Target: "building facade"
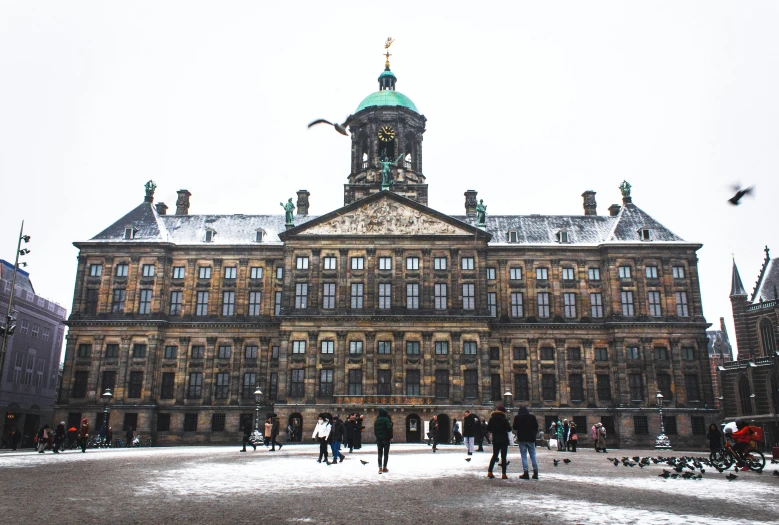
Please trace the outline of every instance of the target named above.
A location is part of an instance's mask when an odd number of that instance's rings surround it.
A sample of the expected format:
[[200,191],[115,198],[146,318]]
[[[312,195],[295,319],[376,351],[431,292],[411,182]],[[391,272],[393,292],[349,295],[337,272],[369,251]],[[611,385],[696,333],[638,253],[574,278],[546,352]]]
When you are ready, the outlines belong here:
[[[52,422],[59,377],[59,370],[66,315],[65,308],[37,294],[32,285],[28,272],[18,269],[13,307],[16,317],[17,327],[13,335],[8,338],[0,386],[0,411],[3,415],[2,446],[6,446],[12,428],[17,427],[22,433],[21,447],[32,446],[34,437],[42,424]],[[0,259],[0,314],[5,319],[11,291],[13,264]]]
[[721,408],[720,398],[722,397],[722,391],[719,382],[719,376],[718,371],[724,364],[734,360],[733,351],[726,328],[724,318],[720,318],[720,329],[707,330],[708,346],[708,350],[712,383],[713,394],[715,398],[715,406]]
[[[396,423],[396,441],[421,442],[425,422],[437,413],[445,428],[467,408],[486,417],[495,404],[528,405],[547,427],[553,418],[575,419],[585,442],[590,425],[602,420],[613,444],[651,445],[660,428],[654,393],[664,392],[666,432],[680,443],[702,444],[706,424],[716,417],[695,253],[702,245],[684,241],[633,204],[628,183],[622,184],[622,205],[611,205],[608,215],[598,215],[594,192],[584,192],[584,214],[567,216],[513,215],[487,216],[473,189],[465,192],[465,214],[447,215],[427,207],[428,188],[422,165],[422,141],[426,120],[410,99],[395,90],[397,79],[387,64],[379,79],[379,90],[363,100],[348,121],[351,134],[351,172],[344,187],[344,206],[321,216],[309,215],[309,191],[298,191],[297,215],[190,215],[188,190],[180,190],[174,216],[163,203],[154,204],[154,184],[147,184],[145,201],[92,239],[75,243],[80,253],[58,414],[73,422],[84,415],[102,419],[101,393],[112,389],[111,425],[131,426],[160,444],[231,442],[255,410],[254,390],[261,387],[263,413],[272,411],[307,437],[320,413],[362,413],[370,421],[378,407],[387,407]],[[372,439],[370,424],[363,438]]]
[[779,423],[777,417],[779,410],[779,356],[777,345],[777,327],[779,323],[779,265],[771,257],[767,246],[764,260],[751,295],[745,291],[735,261],[733,265],[731,293],[730,298],[732,306],[738,352],[738,360],[727,363],[718,368],[722,392],[722,400],[725,417],[729,419],[739,417],[764,428],[765,445],[779,446]]

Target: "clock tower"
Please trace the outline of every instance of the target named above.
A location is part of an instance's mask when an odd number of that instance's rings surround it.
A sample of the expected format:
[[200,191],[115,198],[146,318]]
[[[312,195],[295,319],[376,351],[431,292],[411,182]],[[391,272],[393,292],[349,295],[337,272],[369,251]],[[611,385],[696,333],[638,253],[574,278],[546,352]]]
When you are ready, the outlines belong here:
[[351,155],[351,171],[344,189],[344,206],[386,188],[426,206],[428,201],[427,186],[422,170],[422,142],[426,119],[408,97],[396,91],[397,78],[390,69],[388,49],[392,42],[390,38],[385,45],[386,53],[385,69],[378,78],[379,90],[366,97],[348,119],[352,142]]

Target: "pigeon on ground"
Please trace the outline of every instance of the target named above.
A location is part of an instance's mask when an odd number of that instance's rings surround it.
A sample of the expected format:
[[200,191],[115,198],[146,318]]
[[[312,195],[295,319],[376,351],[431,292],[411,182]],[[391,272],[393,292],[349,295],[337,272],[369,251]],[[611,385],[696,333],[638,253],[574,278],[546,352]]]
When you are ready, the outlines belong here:
[[617,467],[619,465],[619,461],[615,458],[613,461],[614,466]]
[[680,476],[677,474],[672,474],[671,477],[672,479],[676,479]]
[[640,457],[638,456],[636,456],[631,458],[633,461],[638,462],[640,461]]
[[565,464],[570,464],[571,462],[571,460],[567,458],[563,459],[563,461]]
[[670,477],[670,473],[669,472],[664,470],[663,473],[659,474],[658,477],[663,477],[661,478],[667,479]]
[[553,459],[554,466],[557,467],[559,463],[559,460],[557,459]]
[[346,128],[350,125],[351,119],[347,117],[347,120],[342,124],[334,123],[324,119],[318,119],[312,122],[308,125],[308,129],[317,124],[325,124],[333,126],[336,131],[341,134],[345,136],[350,135]]
[[775,470],[773,473],[774,476],[779,476],[779,470]]
[[737,479],[738,475],[737,477],[736,475],[731,473],[732,474],[728,474],[726,477],[729,481],[733,481],[733,480]]
[[465,458],[465,461],[470,462],[472,458],[468,457],[470,458]]
[[368,463],[368,462],[361,459],[360,458],[360,463],[363,465],[367,465]]
[[740,186],[735,186],[736,194],[732,198],[728,199],[728,202],[736,206],[740,204],[740,200],[746,195],[750,194],[754,189],[754,185],[744,189],[741,189]]

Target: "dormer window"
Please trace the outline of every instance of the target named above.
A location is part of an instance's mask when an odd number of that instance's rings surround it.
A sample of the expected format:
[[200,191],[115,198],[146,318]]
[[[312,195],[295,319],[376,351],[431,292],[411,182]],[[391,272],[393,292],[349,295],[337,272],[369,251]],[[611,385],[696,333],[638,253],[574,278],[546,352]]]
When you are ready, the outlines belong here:
[[126,240],[133,240],[136,232],[135,228],[131,226],[125,227],[123,239]]
[[263,241],[263,238],[265,234],[264,230],[258,229],[255,234],[255,242],[257,242],[259,243]]
[[205,242],[213,242],[216,232],[213,230],[208,229],[205,233]]
[[559,231],[556,235],[559,243],[569,243],[569,235],[567,231]]
[[638,235],[640,240],[643,241],[650,241],[651,239],[651,230],[648,228],[642,228],[638,230]]
[[516,231],[509,231],[507,235],[507,241],[510,243],[517,243],[518,241],[518,232]]

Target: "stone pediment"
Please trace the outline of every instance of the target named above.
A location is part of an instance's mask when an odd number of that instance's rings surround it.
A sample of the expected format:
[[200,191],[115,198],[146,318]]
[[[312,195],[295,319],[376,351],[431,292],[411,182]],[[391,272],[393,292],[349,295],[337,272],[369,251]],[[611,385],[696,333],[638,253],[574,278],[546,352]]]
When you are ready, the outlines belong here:
[[436,216],[434,212],[421,209],[421,205],[412,206],[384,195],[381,199],[367,199],[364,203],[356,202],[356,206],[330,217],[324,217],[322,222],[303,226],[301,234],[312,235],[474,235],[464,223],[461,228]]

